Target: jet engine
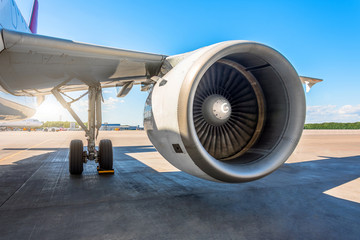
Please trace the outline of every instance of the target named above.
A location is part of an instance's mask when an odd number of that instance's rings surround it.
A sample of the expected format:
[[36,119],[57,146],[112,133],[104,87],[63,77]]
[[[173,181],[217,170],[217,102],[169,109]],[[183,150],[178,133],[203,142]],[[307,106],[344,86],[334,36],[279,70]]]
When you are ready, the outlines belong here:
[[228,41],[209,46],[183,55],[167,58],[167,65],[171,66],[167,72],[158,78],[150,93],[145,105],[144,124],[149,138],[161,155],[177,168],[190,174],[204,179],[223,182],[245,182],[258,179],[269,174],[281,166],[293,152],[301,136],[305,118],[305,100],[303,88],[298,75],[294,68],[285,57],[275,50],[263,44],[247,41]]

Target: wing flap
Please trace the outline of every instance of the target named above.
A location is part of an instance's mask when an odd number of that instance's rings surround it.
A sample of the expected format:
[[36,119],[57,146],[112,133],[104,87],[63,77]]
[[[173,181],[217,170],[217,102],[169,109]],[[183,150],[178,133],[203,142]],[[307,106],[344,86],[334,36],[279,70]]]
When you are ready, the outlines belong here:
[[3,29],[1,33],[0,45],[5,46],[0,53],[0,85],[7,91],[16,95],[38,95],[49,94],[52,88],[66,82],[61,91],[74,91],[87,89],[88,85],[95,85],[100,83],[104,87],[113,87],[124,82],[135,81],[140,82],[145,81],[155,75],[157,75],[166,56],[162,55],[124,50],[80,43],[68,40],[60,39],[25,33],[16,32]]

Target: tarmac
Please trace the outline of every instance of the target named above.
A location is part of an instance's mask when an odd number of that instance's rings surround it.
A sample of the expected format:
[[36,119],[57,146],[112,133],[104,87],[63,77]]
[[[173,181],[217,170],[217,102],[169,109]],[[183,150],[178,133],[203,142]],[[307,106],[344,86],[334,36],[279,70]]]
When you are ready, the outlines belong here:
[[68,170],[68,147],[71,139],[85,139],[82,132],[0,132],[0,239],[360,239],[360,131],[344,130],[340,131],[314,130],[305,130],[298,147],[286,163],[281,168],[265,178],[250,183],[234,184],[215,183],[193,177],[176,169],[164,160],[148,140],[144,131],[100,132],[99,139],[109,138],[113,141],[115,175],[98,175],[94,161],[86,163],[82,176],[70,176]]

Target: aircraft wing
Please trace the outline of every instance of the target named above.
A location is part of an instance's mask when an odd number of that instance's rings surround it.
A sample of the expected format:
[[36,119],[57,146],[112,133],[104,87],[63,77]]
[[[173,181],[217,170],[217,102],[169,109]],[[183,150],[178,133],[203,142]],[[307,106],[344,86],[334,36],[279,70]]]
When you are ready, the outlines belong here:
[[51,89],[62,84],[61,92],[70,91],[87,90],[89,85],[97,85],[100,83],[102,87],[112,87],[125,85],[131,83],[139,83],[148,81],[153,76],[157,75],[166,56],[162,55],[138,52],[85,44],[67,40],[31,34],[19,32],[11,31],[3,29],[0,33],[0,84],[3,89],[15,95],[28,95],[32,96],[50,94]]

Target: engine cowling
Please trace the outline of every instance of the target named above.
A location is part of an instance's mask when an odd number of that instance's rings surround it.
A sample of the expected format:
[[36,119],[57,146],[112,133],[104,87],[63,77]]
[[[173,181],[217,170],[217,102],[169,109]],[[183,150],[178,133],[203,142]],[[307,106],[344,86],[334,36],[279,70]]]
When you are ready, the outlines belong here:
[[228,41],[205,47],[179,58],[179,62],[155,84],[146,102],[144,117],[144,124],[149,138],[161,155],[177,168],[190,174],[207,180],[227,182],[245,182],[258,179],[269,174],[281,166],[288,158],[294,150],[302,133],[305,117],[305,101],[304,92],[298,74],[285,57],[273,49],[260,43],[245,41]]

